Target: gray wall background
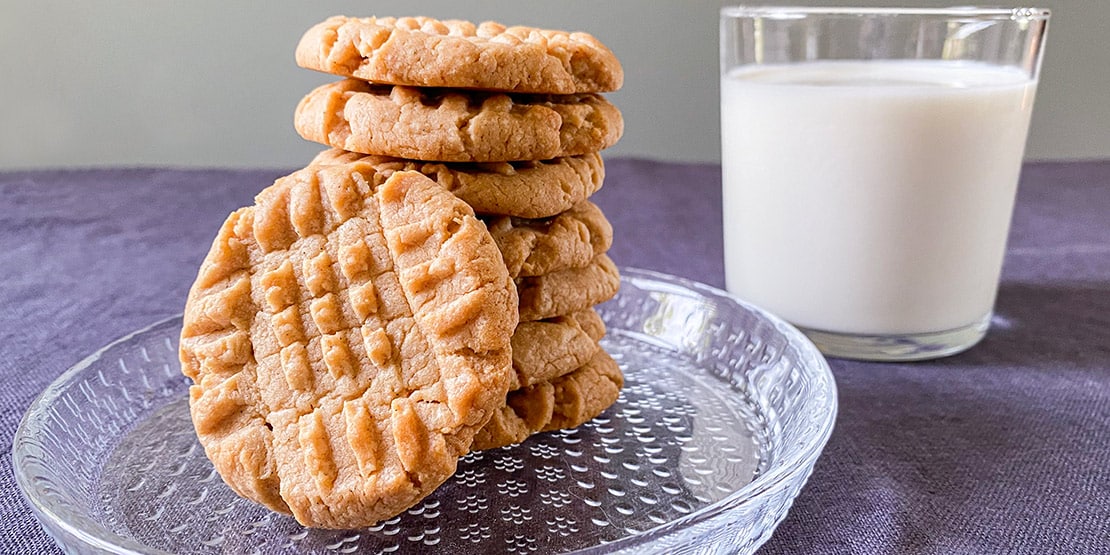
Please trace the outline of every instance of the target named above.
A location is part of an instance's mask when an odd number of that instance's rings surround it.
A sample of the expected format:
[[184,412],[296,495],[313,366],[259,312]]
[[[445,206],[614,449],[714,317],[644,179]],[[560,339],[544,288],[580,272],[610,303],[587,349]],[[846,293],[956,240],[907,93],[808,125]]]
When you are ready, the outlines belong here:
[[[302,32],[329,15],[425,15],[590,31],[619,55],[626,71],[625,87],[609,97],[622,109],[626,122],[626,136],[608,154],[685,161],[719,160],[717,0],[610,0],[526,1],[395,0],[316,2],[291,1],[147,0],[28,1],[0,0],[0,169],[112,165],[149,165],[296,168],[322,148],[300,139],[292,128],[292,112],[300,97],[330,77],[295,67],[292,53]],[[1110,158],[1110,48],[1105,30],[1110,17],[1110,1],[1048,0],[1037,5],[1054,9],[1027,155],[1031,159]],[[893,2],[808,0],[807,5],[889,5]],[[961,2],[909,1],[892,3],[919,6],[947,6]]]

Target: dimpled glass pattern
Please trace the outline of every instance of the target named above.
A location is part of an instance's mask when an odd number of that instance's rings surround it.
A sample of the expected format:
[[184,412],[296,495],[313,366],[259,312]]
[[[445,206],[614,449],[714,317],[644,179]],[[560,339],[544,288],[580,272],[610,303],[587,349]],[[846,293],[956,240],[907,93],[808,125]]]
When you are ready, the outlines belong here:
[[32,406],[16,434],[13,459],[20,486],[46,530],[70,553],[556,553],[679,553],[752,552],[767,539],[806,480],[832,428],[836,410],[835,387],[827,366],[813,346],[791,327],[712,288],[660,274],[624,268],[620,295],[598,308],[610,330],[603,344],[620,364],[627,380],[618,402],[599,417],[576,429],[538,435],[519,445],[466,455],[454,475],[434,494],[401,515],[367,529],[348,531],[311,530],[235,496],[215,473],[193,433],[187,403],[188,380],[179,374],[176,350],[181,318],[166,320],[113,343],[67,372]]

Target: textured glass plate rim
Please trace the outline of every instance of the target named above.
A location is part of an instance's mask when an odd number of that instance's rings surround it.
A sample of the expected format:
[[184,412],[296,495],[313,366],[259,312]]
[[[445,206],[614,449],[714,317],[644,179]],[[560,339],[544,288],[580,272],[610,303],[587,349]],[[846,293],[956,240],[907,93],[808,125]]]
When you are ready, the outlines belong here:
[[[818,362],[815,366],[798,365],[801,370],[823,374],[828,385],[829,409],[822,420],[817,434],[806,437],[806,444],[789,458],[773,461],[767,471],[726,497],[689,514],[653,528],[605,544],[588,547],[571,553],[585,554],[610,552],[634,547],[659,536],[662,530],[685,529],[735,508],[753,499],[813,464],[820,455],[830,436],[838,413],[837,390],[834,377],[826,360],[813,343],[799,330],[776,315],[720,289],[699,282],[660,272],[627,267],[621,267],[621,282],[652,284],[652,289],[686,296],[694,293],[701,297],[728,301],[768,322],[798,349],[803,359]],[[13,438],[11,463],[21,495],[47,530],[56,527],[88,546],[105,552],[132,555],[162,554],[166,552],[111,533],[119,542],[113,542],[91,530],[75,525],[53,512],[39,500],[38,490],[23,470],[23,456],[18,446],[33,436],[32,421],[63,394],[66,386],[110,350],[168,322],[182,318],[182,314],[174,314],[129,333],[101,347],[65,371],[32,402],[23,416]]]

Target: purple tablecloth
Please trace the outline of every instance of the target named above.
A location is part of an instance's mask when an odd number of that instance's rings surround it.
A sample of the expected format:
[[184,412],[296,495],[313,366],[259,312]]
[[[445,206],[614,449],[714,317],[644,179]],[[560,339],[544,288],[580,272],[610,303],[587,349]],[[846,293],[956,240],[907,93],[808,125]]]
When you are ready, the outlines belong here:
[[[993,330],[982,344],[965,354],[934,362],[885,365],[831,360],[839,388],[840,412],[834,433],[807,486],[763,553],[1110,553],[1110,161],[1106,162],[1031,164],[1024,169]],[[6,454],[0,468],[0,553],[57,553],[19,496],[10,465],[10,446],[19,418],[38,393],[69,366],[116,337],[181,310],[185,294],[218,226],[229,211],[244,204],[283,171],[127,170],[0,172],[0,381],[0,445]],[[723,285],[719,166],[611,159],[605,186],[595,197],[613,223],[617,235],[611,255],[618,264],[660,270],[719,286]]]

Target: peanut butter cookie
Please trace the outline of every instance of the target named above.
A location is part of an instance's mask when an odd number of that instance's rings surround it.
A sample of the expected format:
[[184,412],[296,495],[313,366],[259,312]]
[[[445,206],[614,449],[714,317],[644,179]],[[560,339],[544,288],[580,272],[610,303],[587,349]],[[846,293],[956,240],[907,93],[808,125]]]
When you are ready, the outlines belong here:
[[312,27],[302,38],[296,50],[296,61],[301,67],[381,83],[426,87],[468,88],[530,93],[563,94],[613,91],[621,87],[623,70],[612,52],[592,35],[517,26],[509,27],[493,22],[473,23],[456,20],[437,20],[425,17],[383,18],[357,18],[334,16]]
[[618,365],[608,353],[599,348],[591,359],[579,369],[560,377],[510,392],[507,397],[506,404],[476,436],[472,447],[474,451],[490,449],[521,442],[534,433],[577,427],[602,413],[616,401],[623,383],[623,376]]
[[478,214],[494,214],[522,218],[548,218],[569,210],[600,189],[604,179],[604,165],[599,154],[593,153],[544,161],[501,162],[480,164],[472,163],[443,163],[425,162],[348,152],[340,149],[328,149],[317,155],[310,164],[333,165],[361,161],[372,164],[383,180],[396,171],[420,171],[446,188],[472,207]]
[[596,152],[614,144],[623,133],[623,121],[617,108],[597,94],[547,96],[539,95],[519,95],[450,89],[424,89],[404,86],[372,85],[362,81],[348,79],[319,87],[302,99],[295,112],[294,125],[303,138],[348,151],[428,161],[465,162],[497,162],[550,159]]
[[280,179],[256,196],[255,205],[232,212],[219,232],[191,290],[186,305],[180,352],[183,373],[191,378],[190,408],[197,434],[215,468],[233,490],[276,511],[289,512],[306,527],[361,528],[404,511],[436,488],[455,471],[457,458],[470,450],[473,437],[503,405],[513,375],[509,342],[517,323],[517,295],[494,242],[469,206],[418,172],[397,172],[381,183],[371,164],[310,167]]
[[568,315],[532,322],[521,322],[511,338],[513,367],[515,375],[510,385],[510,391],[550,380],[569,373],[582,366],[592,358],[599,347],[597,342],[605,335],[605,326],[599,315],[591,308]]
[[519,277],[515,280],[520,301],[519,317],[522,322],[540,320],[579,311],[610,299],[616,294],[620,286],[619,271],[611,259],[603,253],[584,268],[568,269],[533,277]]
[[483,218],[500,251],[512,277],[543,275],[567,269],[587,267],[594,259],[609,250],[612,243],[613,233],[611,225],[597,206],[589,201],[584,201],[575,207],[552,218],[540,219],[525,219],[506,216]]

